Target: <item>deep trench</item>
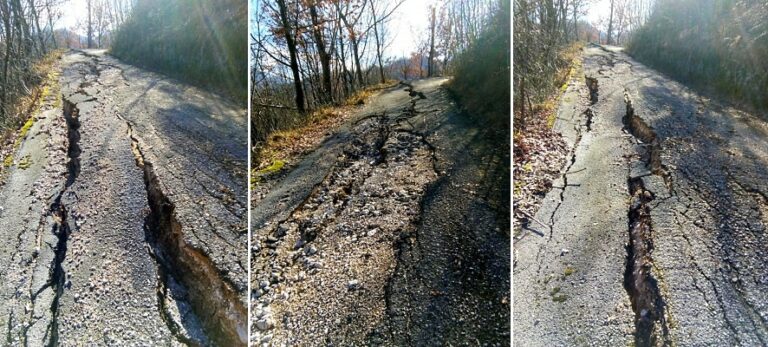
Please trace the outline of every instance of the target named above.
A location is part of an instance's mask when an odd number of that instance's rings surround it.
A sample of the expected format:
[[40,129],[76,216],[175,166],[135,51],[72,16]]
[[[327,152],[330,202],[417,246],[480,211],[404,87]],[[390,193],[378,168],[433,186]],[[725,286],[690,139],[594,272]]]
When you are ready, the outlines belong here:
[[49,331],[50,335],[48,343],[49,346],[57,346],[59,337],[58,332],[58,317],[60,301],[66,279],[66,273],[62,266],[64,260],[66,256],[67,244],[71,229],[66,208],[61,200],[68,189],[74,182],[80,173],[80,161],[79,157],[81,152],[79,144],[80,137],[79,130],[80,125],[79,118],[79,109],[72,103],[62,96],[63,114],[66,122],[68,143],[67,150],[68,161],[65,185],[56,197],[50,207],[50,214],[54,217],[53,233],[57,238],[51,282],[55,292],[51,308],[52,316],[51,325]]
[[589,90],[590,96],[590,101],[592,105],[596,104],[598,101],[599,96],[598,85],[598,81],[596,78],[590,77],[585,75],[586,84]]
[[[645,188],[641,177],[628,177],[627,183],[630,196],[630,203],[628,213],[628,231],[629,241],[626,247],[627,253],[626,267],[624,277],[624,286],[629,296],[635,316],[635,346],[671,346],[665,312],[666,305],[660,291],[658,283],[652,272],[653,262],[652,254],[653,250],[653,232],[650,203],[656,198],[653,193]],[[649,145],[644,158],[645,164],[654,175],[664,175],[659,155],[661,151],[656,133],[641,118],[636,115],[629,94],[625,92],[626,113],[622,119],[626,130],[640,141]]]
[[[133,124],[126,122],[136,165],[143,170],[143,174],[150,212],[145,221],[146,238],[153,251],[153,257],[162,268],[158,295],[165,295],[167,276],[172,276],[188,290],[188,301],[194,312],[200,320],[207,337],[213,345],[230,346],[245,346],[247,342],[247,311],[240,301],[233,287],[221,278],[218,270],[208,256],[201,251],[185,243],[181,224],[176,217],[175,211],[176,205],[164,194],[159,178],[155,173],[153,165],[143,154],[140,143],[133,132]],[[181,342],[190,343],[186,339],[178,336],[178,327],[175,322],[170,322],[164,311],[163,318]]]
[[628,91],[625,90],[624,95],[626,109],[625,114],[622,118],[624,129],[628,132],[635,138],[642,142],[646,150],[644,154],[644,160],[651,173],[661,177],[670,191],[673,189],[671,179],[666,168],[662,162],[661,158],[662,148],[661,143],[653,129],[640,117],[636,115],[633,103]]

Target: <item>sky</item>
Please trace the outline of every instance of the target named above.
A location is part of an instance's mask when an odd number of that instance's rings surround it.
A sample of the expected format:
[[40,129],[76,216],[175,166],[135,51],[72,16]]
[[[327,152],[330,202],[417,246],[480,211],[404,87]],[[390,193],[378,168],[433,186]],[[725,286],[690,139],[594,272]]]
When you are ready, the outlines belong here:
[[427,28],[429,24],[429,6],[435,2],[434,0],[406,0],[393,14],[389,27],[392,37],[391,43],[389,47],[389,54],[396,57],[409,56],[411,52],[416,50],[417,42],[421,39],[421,35]]
[[[388,26],[389,34],[387,41],[390,45],[384,50],[385,56],[394,57],[410,56],[411,52],[415,51],[418,43],[421,39],[429,24],[429,6],[438,0],[404,0],[403,4],[398,7],[392,15]],[[394,6],[399,0],[382,0],[389,1],[390,8]],[[257,0],[249,0],[253,10],[258,2]]]
[[586,18],[589,23],[596,24],[600,18],[608,18],[610,14],[610,4],[609,0],[598,0],[588,4]]
[[69,0],[58,6],[60,11],[61,11],[62,15],[57,22],[53,23],[55,28],[66,28],[70,29],[74,28],[79,20],[84,21],[87,17],[87,6],[85,0]]

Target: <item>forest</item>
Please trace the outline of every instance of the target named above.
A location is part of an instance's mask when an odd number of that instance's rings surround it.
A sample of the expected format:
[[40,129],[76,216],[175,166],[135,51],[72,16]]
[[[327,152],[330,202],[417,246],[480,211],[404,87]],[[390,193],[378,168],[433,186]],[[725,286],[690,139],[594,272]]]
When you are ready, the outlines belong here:
[[111,49],[111,53],[127,62],[167,74],[176,78],[220,92],[240,102],[247,100],[247,37],[244,33],[247,29],[246,21],[248,11],[246,2],[241,0],[216,1],[212,0],[172,0],[166,1],[136,0],[131,14],[120,26],[116,33]]
[[39,10],[47,11],[47,18],[51,18],[51,4],[47,3],[40,6],[31,1],[23,3],[17,0],[0,1],[0,15],[2,22],[0,29],[0,55],[3,64],[0,71],[0,120],[4,128],[16,125],[16,112],[14,108],[18,99],[30,93],[29,87],[39,83],[42,78],[39,74],[32,71],[32,65],[46,54],[54,46],[53,31],[43,16],[42,19]]
[[638,30],[628,44],[629,53],[641,62],[705,90],[713,91],[741,105],[763,110],[768,108],[768,62],[765,58],[768,54],[768,4],[764,1],[736,0],[674,0],[658,0],[654,11],[647,24]]
[[[390,25],[394,13],[403,4],[403,0],[393,1],[359,0],[327,1],[254,0],[251,4],[253,16],[251,24],[251,76],[252,142],[258,148],[275,131],[296,127],[312,119],[312,114],[326,107],[360,102],[361,95],[397,81],[437,76],[455,76],[451,88],[468,97],[466,105],[489,106],[478,112],[493,111],[500,120],[508,117],[509,75],[509,5],[508,1],[454,0],[442,2],[430,8],[428,28],[424,28],[416,49],[407,56],[400,56],[388,50],[393,41],[398,39]],[[500,102],[469,101],[473,98],[492,99],[490,95]]]

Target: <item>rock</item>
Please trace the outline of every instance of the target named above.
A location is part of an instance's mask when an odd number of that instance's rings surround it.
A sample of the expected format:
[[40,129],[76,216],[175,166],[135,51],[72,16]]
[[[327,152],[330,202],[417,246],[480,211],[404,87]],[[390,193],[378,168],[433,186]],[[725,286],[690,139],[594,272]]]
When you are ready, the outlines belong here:
[[358,280],[352,280],[348,282],[347,287],[349,290],[353,291],[359,289],[360,285]]
[[265,318],[264,318],[257,321],[256,324],[257,329],[264,331],[272,329],[274,325],[271,321]]
[[280,237],[285,236],[289,230],[290,230],[288,226],[284,224],[280,224],[277,229],[277,236]]

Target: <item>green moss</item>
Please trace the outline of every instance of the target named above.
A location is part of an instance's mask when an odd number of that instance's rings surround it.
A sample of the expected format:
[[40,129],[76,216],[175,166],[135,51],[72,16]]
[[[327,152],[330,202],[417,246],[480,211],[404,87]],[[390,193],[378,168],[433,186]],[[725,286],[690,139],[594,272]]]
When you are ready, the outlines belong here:
[[30,167],[32,163],[32,161],[30,155],[26,155],[19,161],[18,166],[21,169],[26,169]]
[[26,122],[21,128],[14,144],[14,150],[19,148],[19,147],[26,136],[29,130],[34,124],[36,120],[36,117],[30,117]]
[[267,175],[272,174],[279,171],[284,167],[285,163],[283,160],[275,160],[271,165],[267,167],[256,172],[257,176],[263,176]]
[[560,302],[560,303],[565,301],[569,298],[565,295],[563,294],[557,294],[559,295],[555,295],[552,297],[552,301],[556,302]]
[[14,160],[13,155],[8,155],[5,159],[3,165],[7,168],[12,166],[14,162]]
[[285,161],[281,160],[275,160],[272,164],[267,167],[260,170],[255,170],[255,169],[251,171],[251,185],[255,185],[259,183],[262,177],[278,172],[285,166]]
[[547,124],[548,128],[552,129],[554,127],[555,121],[557,117],[557,113],[556,110],[552,112],[551,112],[548,117],[547,120]]
[[550,295],[553,296],[554,296],[560,292],[561,288],[559,287],[555,287],[550,291]]
[[571,275],[575,272],[576,272],[576,269],[570,266],[567,266],[564,271],[564,275],[566,276],[570,276]]

